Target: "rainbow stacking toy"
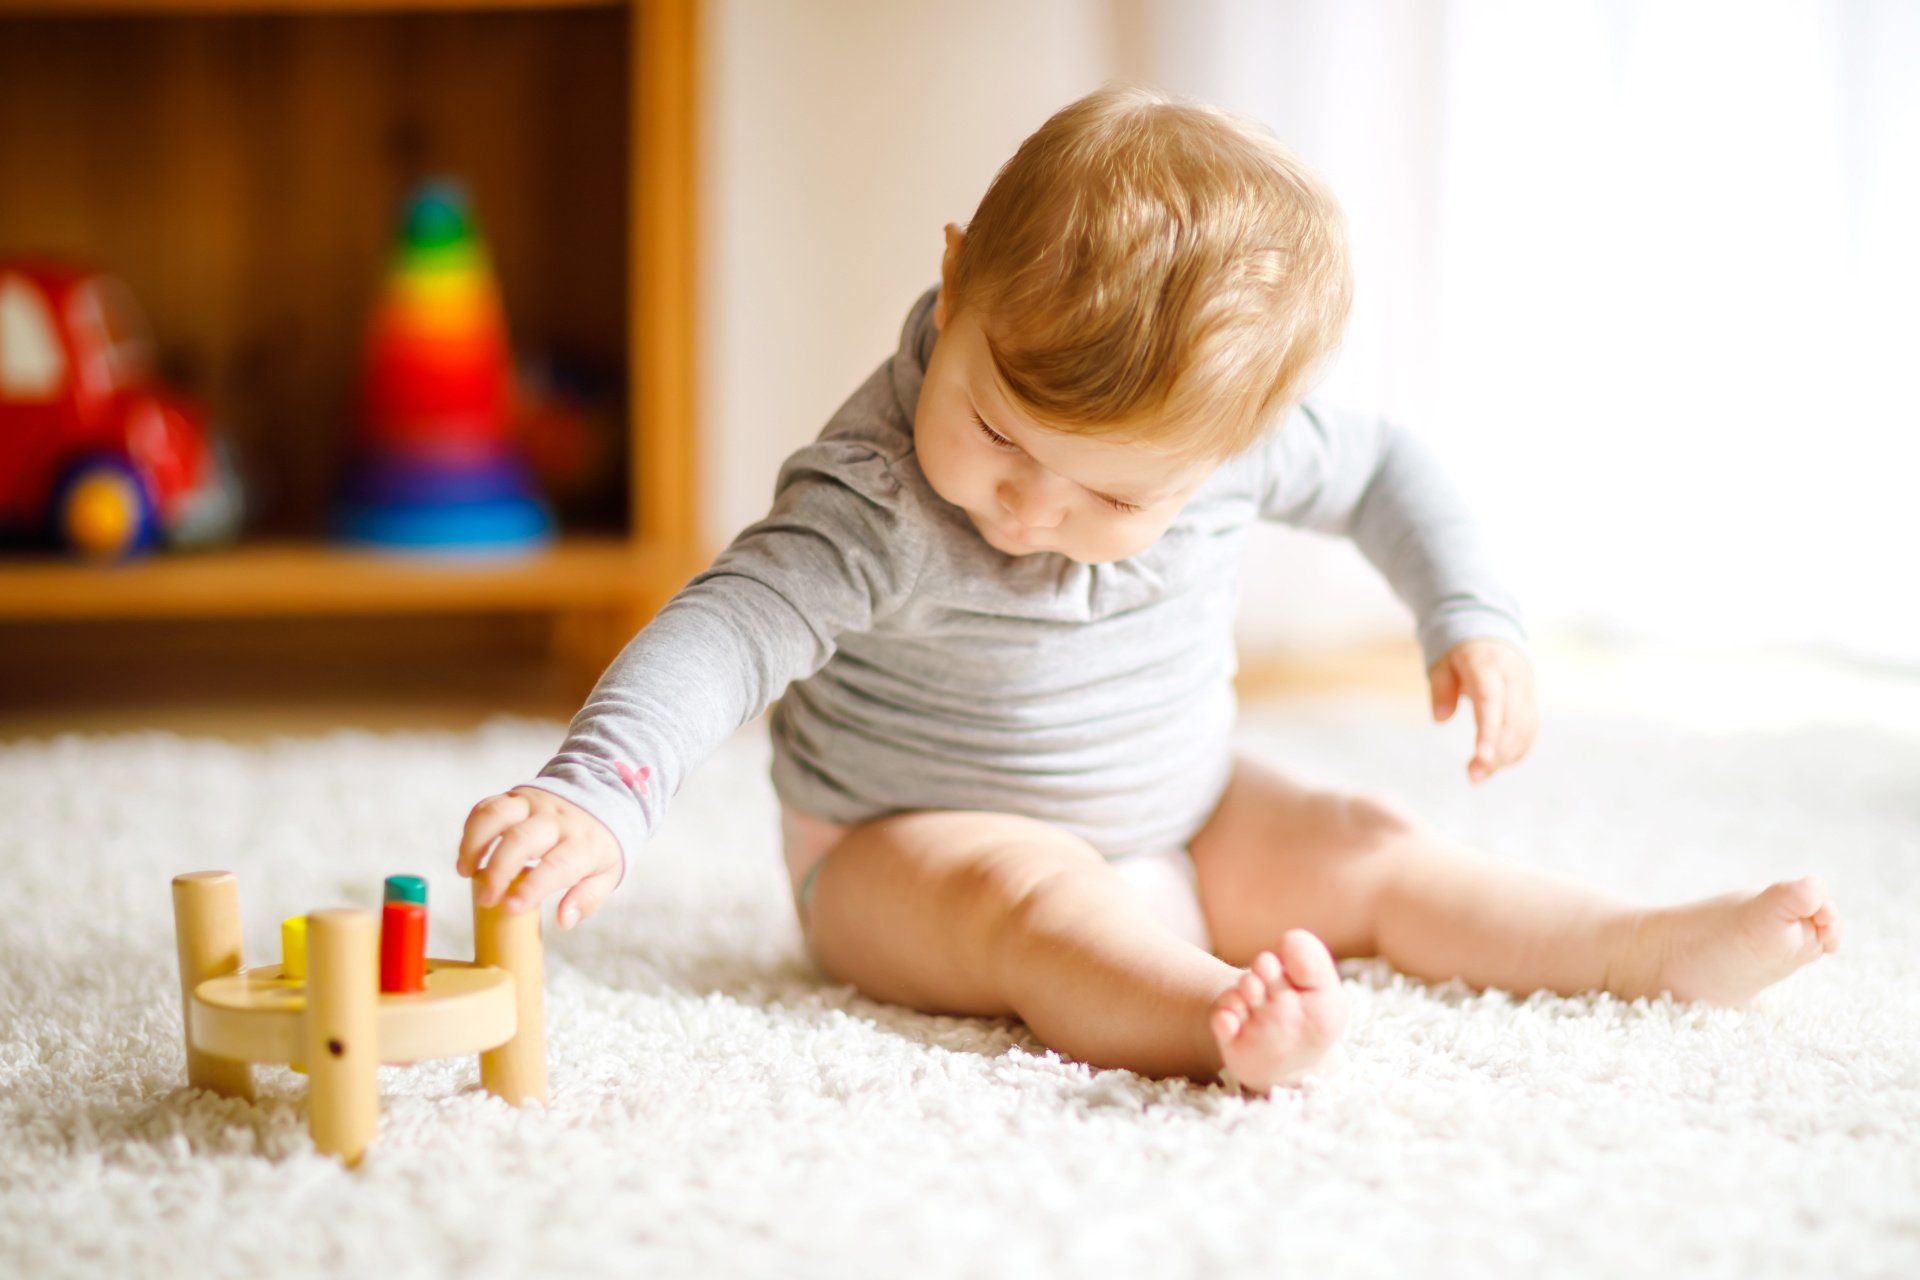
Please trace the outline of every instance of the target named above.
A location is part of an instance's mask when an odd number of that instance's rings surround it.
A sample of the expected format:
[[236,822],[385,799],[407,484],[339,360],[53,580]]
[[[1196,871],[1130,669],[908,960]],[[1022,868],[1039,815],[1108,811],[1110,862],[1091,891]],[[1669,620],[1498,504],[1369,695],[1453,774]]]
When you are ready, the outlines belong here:
[[550,540],[554,522],[508,436],[514,391],[504,311],[485,247],[476,231],[463,190],[453,182],[439,181],[423,186],[409,203],[396,255],[369,326],[364,349],[358,438],[338,523],[339,533],[350,541],[416,551],[489,554],[524,550]]

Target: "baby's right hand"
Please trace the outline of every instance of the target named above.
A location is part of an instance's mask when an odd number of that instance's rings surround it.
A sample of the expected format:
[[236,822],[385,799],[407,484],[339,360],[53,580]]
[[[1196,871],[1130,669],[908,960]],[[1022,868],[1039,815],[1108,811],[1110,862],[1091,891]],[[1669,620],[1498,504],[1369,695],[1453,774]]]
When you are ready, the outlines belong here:
[[[521,786],[478,802],[466,821],[456,865],[461,875],[486,877],[476,896],[481,905],[494,906],[525,864],[537,860],[506,905],[510,913],[539,908],[548,894],[571,889],[561,901],[555,918],[564,930],[597,911],[620,879],[623,855],[611,831],[583,808],[541,788]],[[499,842],[483,869],[479,858],[498,837]]]

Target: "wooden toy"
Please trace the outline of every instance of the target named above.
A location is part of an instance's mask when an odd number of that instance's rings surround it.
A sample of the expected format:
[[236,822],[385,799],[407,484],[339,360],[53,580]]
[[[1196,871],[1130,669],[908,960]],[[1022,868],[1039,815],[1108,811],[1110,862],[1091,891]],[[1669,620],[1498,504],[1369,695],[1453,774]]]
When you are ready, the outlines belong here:
[[[479,904],[480,876],[473,880],[475,956],[471,962],[426,957],[422,991],[387,995],[379,991],[379,920],[370,910],[342,908],[312,912],[292,935],[288,930],[300,916],[283,923],[284,963],[244,969],[237,877],[225,870],[177,875],[172,882],[189,1084],[226,1095],[252,1098],[251,1063],[300,1064],[309,1076],[309,1129],[317,1149],[356,1166],[378,1130],[377,1066],[477,1052],[483,1088],[514,1105],[547,1101],[542,952],[539,911],[516,913]],[[289,938],[304,934],[304,978]]]
[[304,980],[307,974],[306,958],[307,952],[307,916],[287,917],[282,923],[282,977]]
[[238,479],[225,446],[216,441],[204,409],[161,384],[153,371],[152,346],[140,311],[126,286],[111,275],[78,265],[21,259],[0,261],[0,532],[12,539],[52,542],[91,558],[125,558],[162,542],[181,546],[226,539],[237,529],[242,508]]
[[424,989],[427,918],[427,892],[425,880],[417,875],[394,875],[385,880],[381,930],[380,990],[384,993],[416,992]]
[[383,901],[415,904],[425,907],[427,903],[427,887],[423,876],[402,874],[386,877],[383,889]]
[[380,988],[382,993],[409,993],[424,990],[425,964],[426,909],[421,904],[389,901],[383,904],[381,922]]

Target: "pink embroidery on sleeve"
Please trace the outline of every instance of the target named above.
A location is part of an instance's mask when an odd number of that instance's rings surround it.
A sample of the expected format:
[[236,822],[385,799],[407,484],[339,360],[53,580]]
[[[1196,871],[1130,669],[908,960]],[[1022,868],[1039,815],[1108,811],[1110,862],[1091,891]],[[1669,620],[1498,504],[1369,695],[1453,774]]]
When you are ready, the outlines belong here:
[[648,780],[651,774],[650,766],[642,765],[636,768],[623,761],[615,761],[616,767],[622,779],[628,786],[639,794],[644,795],[648,793]]

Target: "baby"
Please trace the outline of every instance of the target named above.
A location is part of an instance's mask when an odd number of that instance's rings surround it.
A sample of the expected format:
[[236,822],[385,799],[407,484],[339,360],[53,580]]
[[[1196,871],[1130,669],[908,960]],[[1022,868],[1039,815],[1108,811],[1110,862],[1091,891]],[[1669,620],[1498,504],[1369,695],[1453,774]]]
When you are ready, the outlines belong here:
[[1267,1090],[1311,1073],[1342,1034],[1348,1012],[1334,957],[1377,955],[1416,978],[1504,988],[1739,1003],[1839,944],[1837,912],[1814,876],[1674,907],[1646,908],[1455,845],[1378,798],[1310,788],[1232,747],[1235,606],[1243,539],[1256,518],[1349,536],[1414,613],[1438,721],[1470,699],[1478,728],[1468,778],[1479,783],[1527,754],[1538,724],[1532,673],[1518,608],[1490,569],[1467,511],[1425,450],[1393,425],[1302,401],[1345,325],[1352,285],[1341,214],[1320,180],[1257,123],[1139,88],[1107,87],[1054,114],[998,173],[966,230],[949,224],[939,283],[911,306],[895,351],[779,473],[774,503],[616,656],[539,777],[474,806],[459,845],[460,874],[483,877],[481,901],[532,910],[558,892],[557,922],[567,929],[606,901],[691,768],[768,705],[786,860],[803,937],[820,968],[874,998],[945,1014],[1020,1017],[1045,1044],[1086,1063]]

